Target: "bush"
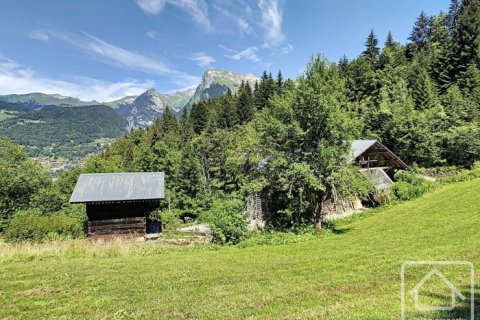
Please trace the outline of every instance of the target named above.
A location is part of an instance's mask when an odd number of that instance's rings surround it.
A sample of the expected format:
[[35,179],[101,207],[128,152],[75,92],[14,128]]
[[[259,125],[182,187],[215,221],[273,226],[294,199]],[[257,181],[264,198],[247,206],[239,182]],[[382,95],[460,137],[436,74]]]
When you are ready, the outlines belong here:
[[242,202],[240,200],[232,199],[222,199],[214,201],[211,208],[202,214],[200,218],[204,222],[209,224],[212,229],[213,237],[213,242],[225,244],[225,243],[236,244],[245,238],[247,233],[246,224],[247,226],[246,220],[243,214]]
[[59,213],[50,215],[42,215],[41,211],[37,209],[31,209],[17,212],[11,220],[4,234],[7,241],[32,241],[41,242],[49,240],[54,240],[80,238],[84,236],[84,229],[78,218]]
[[319,233],[317,233],[312,230],[309,232],[305,232],[299,233],[293,232],[265,231],[254,231],[250,232],[248,238],[242,241],[238,246],[242,248],[260,245],[280,245],[303,242],[317,239],[322,235]]
[[404,172],[397,175],[397,181],[392,187],[392,192],[395,197],[399,200],[410,200],[421,196],[433,188],[433,184],[425,180],[424,178],[413,172]]
[[180,210],[172,209],[170,210],[167,209],[163,210],[158,210],[157,213],[162,224],[162,230],[175,230],[180,227],[182,226],[182,221],[180,218],[181,212]]
[[462,170],[456,174],[441,179],[440,182],[444,184],[446,184],[458,182],[471,180],[476,178],[480,178],[480,162],[475,162],[472,166],[472,170]]

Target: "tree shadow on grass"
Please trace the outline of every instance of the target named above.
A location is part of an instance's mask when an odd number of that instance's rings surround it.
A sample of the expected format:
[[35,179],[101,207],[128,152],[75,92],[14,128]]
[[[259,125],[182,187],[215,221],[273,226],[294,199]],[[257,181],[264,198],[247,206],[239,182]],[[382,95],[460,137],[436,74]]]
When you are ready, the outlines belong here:
[[[474,296],[473,310],[472,311],[471,297],[471,293],[469,289],[466,289],[461,292],[464,297],[466,297],[466,301],[458,301],[453,310],[449,311],[437,311],[433,314],[435,319],[453,319],[457,320],[463,319],[467,320],[474,319],[480,319],[480,301],[477,295]],[[437,298],[442,299],[449,300],[450,296],[441,295],[432,293],[428,293],[427,295],[433,298]],[[471,316],[473,311],[473,317]]]
[[327,221],[322,223],[322,225],[325,230],[329,230],[331,232],[335,234],[344,234],[352,230],[353,228],[342,227],[338,227],[335,221]]

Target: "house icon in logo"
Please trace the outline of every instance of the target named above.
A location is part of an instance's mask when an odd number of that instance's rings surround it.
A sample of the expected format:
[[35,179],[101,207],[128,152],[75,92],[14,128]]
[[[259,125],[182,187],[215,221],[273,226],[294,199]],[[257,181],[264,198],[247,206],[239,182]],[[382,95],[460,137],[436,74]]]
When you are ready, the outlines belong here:
[[[443,274],[436,269],[433,269],[413,288],[412,293],[414,297],[415,305],[415,309],[422,311],[449,311],[455,309],[457,297],[463,301],[467,299]],[[420,290],[423,285],[429,280],[434,276],[439,277],[450,290],[451,298],[450,305],[444,306],[425,306],[420,303]]]

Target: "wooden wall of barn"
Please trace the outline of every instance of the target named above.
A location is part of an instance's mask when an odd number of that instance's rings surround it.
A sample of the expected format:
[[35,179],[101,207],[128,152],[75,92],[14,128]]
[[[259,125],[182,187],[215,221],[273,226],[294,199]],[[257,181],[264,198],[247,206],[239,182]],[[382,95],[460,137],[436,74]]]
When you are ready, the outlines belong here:
[[88,229],[88,234],[89,238],[94,238],[110,236],[123,236],[128,235],[137,236],[141,236],[145,235],[147,227],[147,215],[157,207],[159,202],[128,202],[106,203],[87,203]]

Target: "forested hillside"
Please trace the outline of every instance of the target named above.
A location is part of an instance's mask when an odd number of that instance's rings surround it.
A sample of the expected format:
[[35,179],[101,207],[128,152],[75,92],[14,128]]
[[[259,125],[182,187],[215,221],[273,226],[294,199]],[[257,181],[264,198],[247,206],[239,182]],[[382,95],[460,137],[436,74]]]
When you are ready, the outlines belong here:
[[83,167],[68,171],[56,181],[53,189],[60,194],[55,199],[68,199],[79,174],[85,172],[164,171],[166,178],[166,197],[160,215],[165,224],[194,219],[208,222],[222,230],[222,241],[238,242],[246,221],[242,213],[248,198],[256,194],[262,199],[268,227],[283,230],[308,225],[322,226],[324,214],[322,207],[325,200],[338,196],[345,198],[366,198],[373,186],[360,176],[357,168],[349,165],[347,154],[353,139],[378,139],[413,167],[455,166],[470,168],[480,157],[480,0],[453,1],[448,12],[432,16],[421,13],[414,25],[407,45],[396,42],[390,33],[382,47],[373,30],[367,37],[364,51],[351,61],[344,57],[336,64],[318,55],[310,61],[304,73],[294,80],[283,78],[280,71],[275,76],[265,72],[253,86],[244,80],[235,94],[228,90],[224,96],[194,103],[189,113],[185,108],[179,121],[168,108],[152,127],[136,130],[117,140],[100,154],[90,158]]
[[368,187],[354,182],[355,172],[345,164],[348,140],[378,138],[408,163],[423,166],[458,165],[467,167],[480,157],[480,82],[479,59],[480,9],[479,1],[453,1],[448,12],[429,17],[422,12],[413,26],[409,42],[405,45],[396,42],[390,33],[382,48],[373,30],[367,37],[364,51],[350,62],[345,56],[336,64],[318,56],[309,63],[304,74],[294,81],[284,81],[280,72],[276,78],[266,72],[254,88],[244,82],[236,95],[228,93],[223,97],[193,104],[190,114],[184,112],[179,122],[168,110],[149,130],[137,130],[125,138],[121,138],[96,159],[106,168],[122,171],[165,171],[168,178],[170,204],[180,216],[193,215],[215,204],[216,198],[244,198],[258,192],[264,197],[269,214],[276,216],[271,222],[281,228],[308,221],[320,224],[322,203],[334,189],[346,196],[366,194]]
[[0,124],[0,136],[10,137],[15,143],[25,145],[30,156],[64,157],[69,158],[80,158],[100,150],[98,139],[114,139],[125,133],[125,119],[108,106],[91,106],[73,107],[45,106],[38,109],[30,109],[3,103],[0,107],[8,115]]

